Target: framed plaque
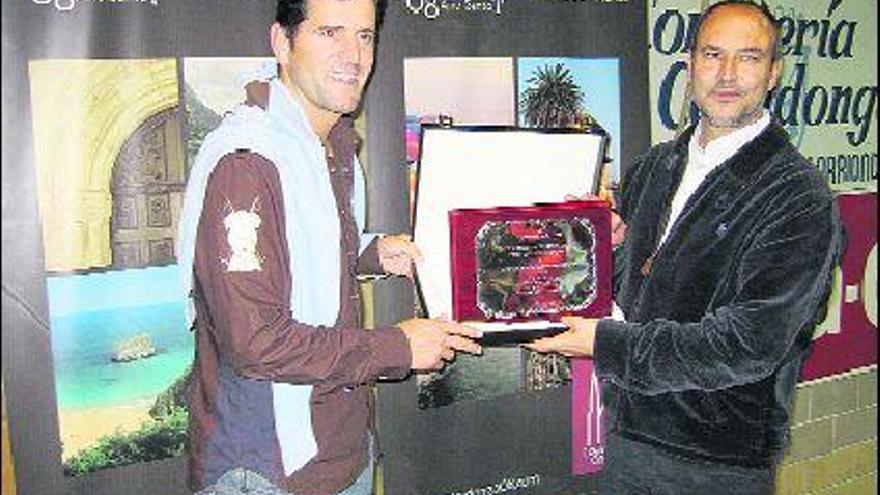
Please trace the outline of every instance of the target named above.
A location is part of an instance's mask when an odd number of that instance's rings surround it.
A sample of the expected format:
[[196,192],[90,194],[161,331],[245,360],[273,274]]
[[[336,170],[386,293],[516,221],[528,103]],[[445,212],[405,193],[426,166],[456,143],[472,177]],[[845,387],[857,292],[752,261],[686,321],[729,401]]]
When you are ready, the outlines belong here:
[[598,318],[610,312],[611,300],[610,209],[605,201],[579,201],[526,207],[504,207],[485,209],[456,209],[449,212],[450,238],[450,262],[452,289],[452,315],[455,320],[481,327],[490,334],[489,340],[515,342],[554,332],[562,327],[557,323],[564,314]]
[[[528,222],[530,218],[547,223],[549,230],[560,226],[558,222],[579,210],[592,212],[587,217],[598,247],[610,236],[609,221],[595,223],[603,207],[595,203],[549,206],[563,201],[566,195],[580,196],[596,192],[607,138],[600,130],[586,131],[562,129],[545,130],[502,127],[446,127],[429,125],[423,127],[415,200],[413,238],[423,253],[423,262],[416,268],[420,301],[427,316],[462,318],[485,331],[484,344],[491,344],[497,333],[507,332],[506,340],[525,339],[563,329],[555,315],[543,310],[530,314],[519,313],[509,318],[499,314],[477,318],[477,313],[455,313],[453,306],[454,295],[453,282],[451,221],[456,223],[456,232],[464,232],[471,228],[469,218],[488,218],[493,215]],[[597,302],[587,308],[573,309],[566,314],[597,310],[610,293],[610,281],[609,294],[595,296]],[[459,296],[456,309],[461,311],[467,306]],[[486,209],[485,215],[463,211]],[[598,265],[610,260],[600,256],[596,261]],[[467,233],[461,242],[473,241]],[[551,216],[542,217],[542,208]],[[455,277],[459,285],[465,280]]]

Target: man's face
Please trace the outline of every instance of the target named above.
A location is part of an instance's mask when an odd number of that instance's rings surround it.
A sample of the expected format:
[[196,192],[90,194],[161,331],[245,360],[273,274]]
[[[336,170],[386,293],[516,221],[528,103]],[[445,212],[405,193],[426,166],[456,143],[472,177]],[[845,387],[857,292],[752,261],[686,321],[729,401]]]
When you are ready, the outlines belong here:
[[281,63],[292,90],[298,93],[308,115],[313,121],[330,119],[335,121],[340,115],[354,111],[358,106],[365,83],[372,69],[374,52],[375,30],[375,11],[374,0],[308,0],[306,18],[298,27],[292,39],[289,55]]
[[691,53],[690,70],[694,101],[701,110],[703,131],[710,140],[756,121],[761,112],[761,107],[767,92],[775,86],[781,67],[781,62],[772,60],[773,27],[754,7],[729,5],[717,9],[706,19],[699,32],[695,50]]

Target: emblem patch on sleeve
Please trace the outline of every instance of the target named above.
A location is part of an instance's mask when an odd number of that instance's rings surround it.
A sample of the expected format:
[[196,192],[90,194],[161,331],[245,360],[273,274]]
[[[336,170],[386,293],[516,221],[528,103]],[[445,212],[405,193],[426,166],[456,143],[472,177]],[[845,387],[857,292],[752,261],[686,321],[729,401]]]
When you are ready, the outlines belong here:
[[227,240],[231,254],[228,259],[224,260],[228,272],[242,272],[261,271],[261,265],[263,258],[257,251],[258,231],[261,223],[261,219],[257,212],[259,208],[257,197],[249,210],[234,210],[230,207],[230,212],[224,217],[224,225],[227,235]]

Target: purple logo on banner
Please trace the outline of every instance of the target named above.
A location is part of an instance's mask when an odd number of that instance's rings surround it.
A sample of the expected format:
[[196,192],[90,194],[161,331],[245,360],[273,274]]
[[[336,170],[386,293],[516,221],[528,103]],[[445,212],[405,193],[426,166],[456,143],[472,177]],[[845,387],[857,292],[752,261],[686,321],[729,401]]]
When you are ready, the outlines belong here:
[[589,359],[571,359],[572,373],[572,470],[574,475],[592,474],[600,471],[604,463],[604,418],[600,383],[594,372],[593,361]]

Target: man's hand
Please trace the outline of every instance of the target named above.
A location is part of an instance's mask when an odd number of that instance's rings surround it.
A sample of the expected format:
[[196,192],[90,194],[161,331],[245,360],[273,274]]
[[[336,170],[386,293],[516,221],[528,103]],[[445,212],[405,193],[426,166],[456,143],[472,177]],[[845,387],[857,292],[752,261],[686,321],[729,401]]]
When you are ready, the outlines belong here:
[[399,323],[398,327],[402,330],[408,339],[412,356],[412,362],[411,369],[416,370],[437,370],[442,368],[445,363],[454,359],[456,351],[466,352],[472,354],[481,354],[481,347],[471,339],[480,337],[481,333],[473,328],[452,322],[430,319],[411,319]]
[[561,317],[562,323],[569,327],[567,331],[554,336],[540,339],[524,346],[536,352],[547,353],[558,353],[570,357],[588,357],[593,355],[596,327],[599,320],[576,317]]
[[616,247],[624,241],[627,227],[618,213],[615,206],[614,196],[610,191],[601,187],[598,195],[585,194],[581,197],[569,194],[565,196],[565,201],[576,201],[599,200],[607,201],[611,206],[611,239],[612,247]]
[[420,263],[422,259],[421,253],[408,235],[394,235],[381,238],[377,241],[378,254],[380,263],[385,272],[392,275],[404,276],[408,278],[412,278],[413,270],[412,268],[414,263]]
[[622,243],[625,239],[627,226],[622,220],[622,219],[616,210],[612,209],[611,214],[611,226],[612,234],[611,239],[612,247],[616,247]]

